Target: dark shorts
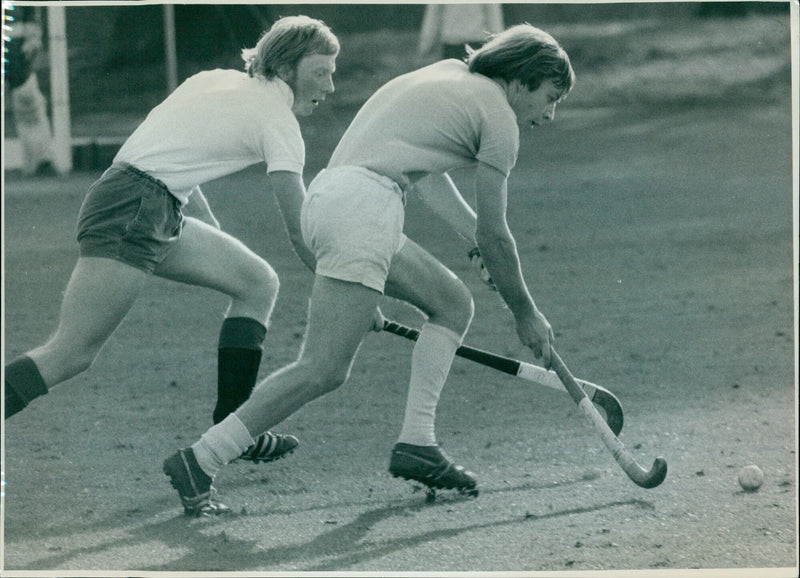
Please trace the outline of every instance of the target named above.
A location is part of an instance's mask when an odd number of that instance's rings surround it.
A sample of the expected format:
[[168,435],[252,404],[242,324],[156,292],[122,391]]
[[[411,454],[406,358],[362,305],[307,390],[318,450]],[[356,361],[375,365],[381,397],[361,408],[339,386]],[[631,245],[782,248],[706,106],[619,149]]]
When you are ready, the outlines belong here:
[[113,165],[90,188],[79,211],[77,236],[81,257],[101,257],[114,259],[150,273],[163,261],[180,236],[183,224],[183,216],[180,209],[180,201],[172,195],[163,183],[144,172],[130,165]]

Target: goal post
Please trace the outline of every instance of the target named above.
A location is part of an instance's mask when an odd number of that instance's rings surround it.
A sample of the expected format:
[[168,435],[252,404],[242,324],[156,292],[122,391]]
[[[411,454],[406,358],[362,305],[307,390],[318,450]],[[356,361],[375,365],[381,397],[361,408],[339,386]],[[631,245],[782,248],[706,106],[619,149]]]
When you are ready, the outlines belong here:
[[70,114],[68,62],[68,53],[66,33],[66,21],[65,6],[47,6],[48,22],[48,38],[49,42],[51,99],[54,160],[60,172],[66,173],[72,171],[72,144]]
[[[77,148],[121,144],[121,136],[94,136],[73,137],[71,124],[69,73],[66,6],[57,4],[51,4],[40,7],[47,21],[47,52],[49,63],[49,95],[50,123],[52,131],[52,139],[53,161],[59,173],[65,174],[73,170],[73,154]],[[176,43],[174,4],[163,4],[164,22],[165,82],[168,94],[178,85],[178,69]],[[8,171],[23,168],[25,161],[25,151],[19,138],[12,138],[3,134],[3,168]],[[7,7],[4,1],[4,13]]]

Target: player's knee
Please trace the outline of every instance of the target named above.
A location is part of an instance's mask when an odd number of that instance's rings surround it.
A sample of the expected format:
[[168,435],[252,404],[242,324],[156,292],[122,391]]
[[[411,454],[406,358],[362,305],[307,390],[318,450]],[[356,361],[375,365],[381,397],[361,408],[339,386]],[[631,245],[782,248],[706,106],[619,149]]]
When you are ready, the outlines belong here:
[[428,312],[430,321],[453,329],[459,332],[466,332],[472,320],[474,313],[474,300],[467,286],[460,280],[454,278],[454,282],[443,287],[436,305]]
[[470,324],[474,315],[475,309],[474,300],[472,294],[465,285],[461,283],[462,290],[459,314],[467,327]]
[[253,302],[265,302],[269,309],[276,299],[279,291],[280,285],[279,277],[272,267],[265,261],[259,259],[253,262],[252,266],[246,267],[241,270],[238,277],[238,297],[244,301]]
[[274,297],[279,292],[280,282],[279,277],[272,267],[265,261],[261,261],[260,266],[250,271],[254,276],[254,282],[252,286],[259,287],[261,292],[265,292]]

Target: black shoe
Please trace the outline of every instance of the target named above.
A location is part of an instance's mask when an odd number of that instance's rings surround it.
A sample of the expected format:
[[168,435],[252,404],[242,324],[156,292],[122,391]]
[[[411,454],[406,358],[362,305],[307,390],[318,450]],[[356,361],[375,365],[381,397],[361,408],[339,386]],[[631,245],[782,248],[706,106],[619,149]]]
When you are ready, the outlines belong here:
[[163,462],[163,471],[170,479],[170,483],[178,492],[186,515],[193,516],[211,516],[231,512],[229,507],[212,499],[213,481],[200,467],[191,448],[186,448],[179,450]]
[[393,476],[417,481],[433,489],[456,489],[463,493],[477,495],[477,483],[473,473],[467,470],[463,466],[457,465],[443,452],[439,446],[420,446],[403,443],[397,443],[392,450],[389,471]]
[[298,439],[292,435],[275,434],[268,432],[259,436],[253,445],[248,448],[238,459],[243,460],[250,461],[254,463],[265,463],[274,461],[292,453],[299,443]]

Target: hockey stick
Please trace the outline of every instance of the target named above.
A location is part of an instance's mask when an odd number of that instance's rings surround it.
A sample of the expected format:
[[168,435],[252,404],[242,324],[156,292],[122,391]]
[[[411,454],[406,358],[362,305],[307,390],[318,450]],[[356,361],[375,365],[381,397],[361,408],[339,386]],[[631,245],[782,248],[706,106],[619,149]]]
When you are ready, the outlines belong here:
[[[455,352],[458,356],[543,386],[562,391],[568,391],[556,373],[526,362],[502,356],[483,350],[463,345]],[[608,426],[615,435],[619,434],[623,425],[623,411],[620,403],[616,396],[606,389],[593,383],[581,380],[577,380],[588,398],[599,406],[605,413]],[[384,321],[384,330],[416,342],[420,332],[392,321]]]
[[667,464],[663,457],[657,457],[649,471],[641,467],[622,443],[616,436],[599,414],[584,391],[578,384],[555,350],[551,346],[551,363],[554,369],[573,399],[598,432],[606,446],[611,452],[615,460],[632,481],[643,488],[654,488],[663,482],[667,473]]

